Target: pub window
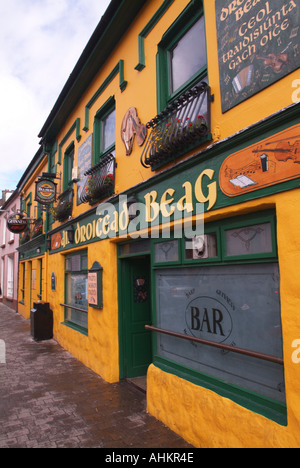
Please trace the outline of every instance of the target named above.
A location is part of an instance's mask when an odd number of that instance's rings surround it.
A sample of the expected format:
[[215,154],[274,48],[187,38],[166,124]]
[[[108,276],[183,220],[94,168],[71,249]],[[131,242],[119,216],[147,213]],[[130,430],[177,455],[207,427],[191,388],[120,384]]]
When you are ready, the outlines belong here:
[[94,164],[98,163],[100,160],[110,153],[114,154],[115,148],[115,130],[116,132],[115,121],[116,116],[115,111],[115,103],[114,98],[110,98],[98,112],[97,112],[94,124],[93,156]]
[[72,143],[67,149],[64,156],[64,170],[63,189],[66,190],[71,185],[72,181],[72,172],[74,165],[74,143]]
[[207,80],[207,64],[206,47],[205,24],[202,1],[198,0],[187,7],[182,14],[165,34],[158,48],[158,79],[161,102],[159,108],[160,112],[169,103],[185,91],[199,82]]
[[160,241],[155,242],[154,247],[154,259],[156,264],[163,263],[178,263],[179,259],[179,241],[175,239],[174,240],[166,241]]
[[[281,424],[286,424],[286,410],[281,319],[280,292],[280,278],[276,244],[275,216],[270,211],[258,215],[224,221],[205,226],[204,236],[187,247],[188,239],[182,239],[183,250],[182,264],[174,266],[167,264],[155,265],[156,305],[156,328],[157,364],[176,373],[181,372],[192,381],[217,392]],[[177,336],[165,333],[170,332]]]
[[75,254],[69,255],[65,258],[65,319],[64,323],[74,328],[83,333],[87,333],[88,327],[88,308],[87,287],[88,275],[87,254],[86,250]]

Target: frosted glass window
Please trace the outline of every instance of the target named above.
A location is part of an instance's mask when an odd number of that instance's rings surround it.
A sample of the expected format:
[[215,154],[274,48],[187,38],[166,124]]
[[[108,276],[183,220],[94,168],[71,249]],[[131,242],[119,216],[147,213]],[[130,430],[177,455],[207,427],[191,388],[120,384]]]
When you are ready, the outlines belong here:
[[178,240],[170,240],[172,241],[160,242],[155,244],[155,262],[158,263],[170,262],[177,261],[179,260],[178,247]]
[[226,256],[242,255],[246,255],[272,252],[272,244],[271,225],[269,222],[264,224],[260,224],[234,229],[226,230],[225,234],[226,238]]
[[[157,326],[163,329],[202,339],[277,357],[282,359],[282,331],[281,327],[279,269],[277,263],[267,264],[212,266],[156,270],[156,295]],[[285,402],[284,373],[283,365],[219,349],[203,344],[163,334],[157,332],[157,351],[158,355],[190,368],[281,402]]]

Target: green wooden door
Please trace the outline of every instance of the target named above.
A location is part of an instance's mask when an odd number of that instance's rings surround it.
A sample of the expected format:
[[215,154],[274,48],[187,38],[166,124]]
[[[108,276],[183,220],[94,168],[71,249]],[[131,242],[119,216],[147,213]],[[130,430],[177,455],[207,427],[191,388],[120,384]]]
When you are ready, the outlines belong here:
[[152,359],[151,332],[145,330],[145,325],[151,323],[151,299],[150,276],[150,260],[146,257],[127,260],[125,263],[124,274],[122,279],[124,286],[123,290],[124,298],[123,324],[125,352],[124,359],[124,365],[125,377],[129,378],[141,376],[145,375]]

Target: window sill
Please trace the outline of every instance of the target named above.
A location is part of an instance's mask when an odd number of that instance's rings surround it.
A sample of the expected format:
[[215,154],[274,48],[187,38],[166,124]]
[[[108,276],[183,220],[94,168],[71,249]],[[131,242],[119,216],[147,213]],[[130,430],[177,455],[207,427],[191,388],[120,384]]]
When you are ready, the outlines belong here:
[[63,325],[76,331],[88,337],[88,330],[81,327],[80,326],[70,322],[65,321],[60,324]]

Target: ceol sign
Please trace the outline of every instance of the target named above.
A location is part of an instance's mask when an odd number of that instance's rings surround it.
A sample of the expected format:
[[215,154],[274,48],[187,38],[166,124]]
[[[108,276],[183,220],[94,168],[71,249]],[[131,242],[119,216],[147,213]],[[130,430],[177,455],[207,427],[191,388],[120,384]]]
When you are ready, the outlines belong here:
[[7,227],[10,232],[17,234],[19,234],[25,231],[28,225],[28,221],[27,220],[21,213],[16,213],[18,214],[13,214],[8,217],[7,222]]
[[44,205],[49,205],[53,203],[56,199],[56,185],[58,185],[51,180],[45,179],[40,179],[34,183],[36,184],[35,191],[35,200]]

